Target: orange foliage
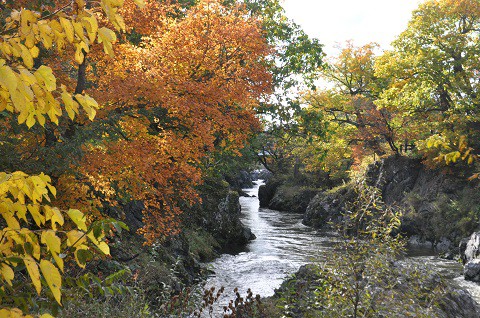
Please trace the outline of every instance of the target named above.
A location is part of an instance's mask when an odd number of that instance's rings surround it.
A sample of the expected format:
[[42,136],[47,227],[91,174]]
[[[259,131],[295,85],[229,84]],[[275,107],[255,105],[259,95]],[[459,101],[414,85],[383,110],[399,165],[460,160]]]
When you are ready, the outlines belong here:
[[118,136],[106,136],[104,143],[85,146],[85,156],[81,169],[91,189],[104,201],[115,204],[121,197],[145,201],[146,209],[144,216],[145,227],[141,231],[149,243],[179,231],[179,215],[184,207],[199,201],[195,186],[201,183],[202,173],[201,164],[204,159],[219,151],[240,149],[251,134],[260,127],[254,111],[259,101],[270,90],[270,77],[265,68],[264,59],[270,52],[264,41],[259,22],[248,16],[238,8],[228,9],[222,6],[219,1],[200,1],[198,5],[185,12],[183,17],[173,17],[176,6],[147,0],[146,8],[141,12],[130,3],[126,2],[124,16],[131,29],[143,34],[140,46],[130,43],[126,34],[123,44],[116,45],[116,60],[93,54],[89,57],[95,59],[98,89],[91,93],[104,107],[97,116],[110,123],[120,117],[113,125]]

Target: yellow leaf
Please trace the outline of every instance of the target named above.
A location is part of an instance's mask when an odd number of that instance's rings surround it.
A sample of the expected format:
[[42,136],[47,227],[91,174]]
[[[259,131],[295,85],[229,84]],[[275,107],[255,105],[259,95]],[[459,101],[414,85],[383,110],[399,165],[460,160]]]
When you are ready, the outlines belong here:
[[86,223],[86,218],[82,212],[76,209],[69,209],[67,212],[68,215],[71,219],[77,226],[80,230],[86,231],[88,230],[85,221]]
[[67,233],[67,244],[69,247],[74,245],[80,245],[84,242],[86,241],[86,236],[84,232],[81,232],[77,230],[72,230]]
[[103,43],[105,53],[112,57],[114,56],[113,48],[112,43],[116,42],[116,36],[114,32],[107,28],[103,27],[98,30],[98,43]]
[[55,198],[57,193],[56,191],[56,188],[53,186],[49,184],[47,184],[47,186],[50,191],[53,195]]
[[88,258],[85,257],[87,253],[84,252],[88,251],[88,247],[84,245],[79,245],[81,246],[78,246],[74,253],[75,259],[77,263],[78,266],[82,268],[85,268]]
[[[44,127],[46,120],[42,113],[36,112],[37,122],[43,127]],[[53,119],[52,121],[54,121]]]
[[12,308],[6,309],[5,308],[0,310],[0,317],[5,318],[33,318],[33,316],[29,315],[24,315],[22,311],[20,309],[16,308]]
[[[10,94],[12,94],[12,92],[16,91],[17,85],[17,78],[15,74],[11,68],[5,65],[1,65],[3,66],[0,66],[0,84],[5,87],[9,90]],[[0,62],[5,60],[0,60]]]
[[32,57],[35,58],[37,58],[39,54],[39,48],[36,46],[32,46],[34,47],[30,48],[30,52]]
[[36,42],[35,34],[31,32],[26,37],[24,43],[25,45],[29,50],[33,48],[35,45],[37,41]]
[[33,205],[29,204],[27,207],[29,211],[37,226],[40,226],[45,223],[45,218],[40,212],[40,206],[38,205]]
[[28,128],[31,128],[35,123],[36,122],[34,117],[34,113],[29,113],[27,116],[26,122],[25,122]]
[[75,114],[78,114],[78,103],[74,100],[73,99],[71,95],[64,90],[61,94],[62,101],[64,102],[65,108],[69,117],[73,120],[75,116]]
[[[37,83],[37,79],[35,77],[31,72],[24,68],[19,67],[18,70],[19,70],[21,79],[30,86]],[[38,85],[37,86],[38,88]]]
[[24,257],[24,262],[26,266],[27,270],[28,273],[36,290],[39,295],[41,291],[41,286],[40,275],[37,263],[35,261],[32,257],[28,255]]
[[82,64],[84,60],[84,55],[83,51],[87,52],[87,54],[89,50],[88,47],[84,42],[79,42],[81,43],[76,44],[75,59],[78,64]]
[[11,267],[6,264],[1,264],[1,269],[0,271],[2,275],[4,280],[11,286],[12,286],[12,281],[14,278],[14,272]]
[[32,231],[27,228],[23,228],[18,232],[25,238],[25,242],[26,242],[30,243],[32,248],[31,255],[38,260],[39,260],[41,255],[40,252],[41,248],[37,237]]
[[69,42],[72,43],[74,39],[74,29],[72,24],[70,20],[63,17],[60,17],[60,23],[63,28],[63,29],[65,32],[66,37]]
[[470,155],[468,157],[468,161],[467,162],[469,165],[473,163],[474,161],[474,156]]
[[126,28],[126,26],[124,20],[122,16],[117,14],[116,16],[115,14],[115,18],[118,31],[119,30],[125,30]]
[[35,77],[37,78],[38,82],[43,82],[48,91],[52,91],[56,89],[56,80],[55,76],[54,76],[51,68],[43,65],[42,64],[34,74]]
[[93,16],[84,17],[82,18],[82,22],[85,27],[87,31],[88,36],[91,43],[93,43],[97,35],[98,27],[98,23],[96,18],[92,15]]
[[55,231],[48,230],[43,232],[42,231],[41,242],[47,245],[49,251],[57,253],[60,253],[61,249],[61,241],[59,237],[57,237]]
[[62,284],[62,278],[57,268],[50,262],[46,260],[41,260],[40,264],[40,268],[44,278],[58,303],[61,304],[61,293],[60,289]]
[[103,241],[100,241],[104,236],[103,232],[99,237],[95,237],[94,233],[93,232],[89,232],[87,235],[90,240],[106,255],[110,255],[110,251],[109,247],[107,243]]
[[31,54],[29,49],[25,46],[24,45],[20,45],[21,49],[21,56],[24,63],[26,67],[30,69],[33,68],[34,63],[33,58]]
[[43,314],[39,317],[42,318],[54,318],[52,315],[48,314]]
[[134,1],[137,5],[138,6],[141,8],[144,8],[145,6],[145,1],[143,0],[134,0]]
[[84,30],[83,31],[83,26],[81,22],[72,21],[73,27],[75,32],[82,41],[85,41]]
[[38,22],[38,24],[40,35],[41,40],[46,49],[50,49],[51,48],[53,43],[52,34],[52,30],[49,24],[44,20]]
[[23,35],[28,35],[26,34],[30,33],[31,27],[31,23],[29,22],[35,22],[36,20],[36,18],[32,11],[28,10],[21,10],[20,16],[20,20],[21,24],[20,25],[20,30]]
[[90,120],[93,120],[96,114],[96,110],[94,110],[99,108],[98,104],[94,99],[87,95],[76,94],[75,97],[87,114]]
[[9,42],[11,46],[11,49],[13,56],[18,57],[22,56],[21,55],[21,47],[17,39],[14,39]]
[[80,47],[77,46],[75,53],[75,60],[79,65],[83,63],[84,59],[84,55]]
[[51,220],[52,229],[56,231],[56,223],[60,224],[62,226],[64,223],[64,219],[62,214],[60,210],[56,207],[51,207],[46,205],[44,206],[46,221]]
[[12,55],[12,51],[11,46],[7,43],[9,42],[2,42],[4,43],[0,43],[0,49],[2,53],[3,51],[4,55],[8,56]]
[[110,255],[110,250],[108,244],[106,242],[102,241],[101,243],[100,241],[98,245],[97,243],[97,247],[106,255]]
[[26,222],[28,222],[26,217],[27,207],[26,206],[21,204],[18,202],[16,202],[13,206],[14,210],[15,209],[17,216],[17,217],[19,220],[22,219]]
[[13,213],[12,211],[2,211],[1,215],[2,215],[6,222],[8,227],[12,229],[20,229],[20,225]]

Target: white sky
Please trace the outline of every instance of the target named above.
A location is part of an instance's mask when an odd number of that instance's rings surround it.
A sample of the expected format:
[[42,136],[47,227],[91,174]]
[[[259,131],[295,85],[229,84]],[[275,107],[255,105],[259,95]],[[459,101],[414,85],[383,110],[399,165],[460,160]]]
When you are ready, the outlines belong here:
[[338,53],[334,46],[344,43],[350,39],[357,46],[372,42],[378,42],[383,49],[388,49],[390,44],[406,27],[413,11],[422,0],[284,0],[283,6],[288,17],[300,25],[309,36],[317,38],[324,46],[325,52],[329,55]]

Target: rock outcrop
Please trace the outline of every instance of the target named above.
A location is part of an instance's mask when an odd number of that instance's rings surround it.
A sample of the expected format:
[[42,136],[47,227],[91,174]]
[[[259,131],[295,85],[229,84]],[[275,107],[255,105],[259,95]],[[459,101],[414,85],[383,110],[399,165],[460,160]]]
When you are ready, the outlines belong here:
[[480,282],[480,232],[475,232],[467,239],[462,240],[459,247],[462,261],[464,265],[464,279],[471,281]]
[[[436,247],[445,251],[459,243],[461,239],[476,230],[480,216],[480,194],[476,187],[478,182],[468,180],[469,173],[462,175],[461,171],[433,170],[422,164],[420,160],[399,156],[392,156],[376,162],[368,167],[366,173],[367,184],[380,188],[383,200],[386,204],[403,210],[402,222],[400,231],[409,237],[418,236],[420,241],[429,241]],[[327,222],[337,219],[344,212],[346,203],[355,199],[354,191],[349,190],[349,184],[320,193],[310,202],[304,217],[304,224],[323,228]]]
[[253,186],[253,180],[252,175],[248,172],[244,170],[239,171],[239,172],[232,176],[228,176],[228,175],[224,176],[227,182],[228,182],[232,189],[237,190],[237,191],[246,188],[252,188]]
[[405,211],[402,221],[401,232],[409,236],[419,235],[424,239],[431,241],[436,245],[440,241],[450,241],[458,244],[461,239],[476,229],[480,215],[477,208],[480,204],[480,197],[476,188],[478,182],[468,181],[469,173],[461,171],[433,169],[429,169],[418,160],[400,156],[393,156],[381,160],[370,166],[366,174],[369,183],[381,189],[382,197],[385,203],[393,206],[397,206]]
[[267,207],[274,210],[282,211],[286,211],[290,212],[304,214],[312,198],[317,194],[317,190],[304,187],[297,186],[293,187],[284,187],[279,187],[270,201]]
[[343,185],[345,186],[338,187],[331,190],[318,193],[310,202],[303,217],[303,224],[317,228],[328,228],[333,223],[341,221],[342,215],[345,211],[346,204],[355,198],[355,193],[353,188],[349,185]]
[[251,240],[255,239],[255,236],[250,229],[245,227],[240,220],[241,208],[239,201],[239,197],[238,193],[234,191],[230,191],[225,199],[218,205],[218,209],[214,216],[215,222],[214,233],[214,237],[218,238],[225,245],[243,245],[247,243]]
[[313,197],[318,193],[317,189],[306,186],[300,184],[290,183],[291,180],[287,180],[283,178],[271,178],[264,185],[260,186],[258,195],[260,203],[260,207],[274,210],[285,211],[304,214],[308,205]]

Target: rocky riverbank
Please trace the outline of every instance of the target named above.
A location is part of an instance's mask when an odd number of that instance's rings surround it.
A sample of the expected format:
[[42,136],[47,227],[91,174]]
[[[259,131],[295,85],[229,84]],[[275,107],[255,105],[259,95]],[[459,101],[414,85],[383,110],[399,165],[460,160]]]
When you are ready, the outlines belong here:
[[[408,237],[410,244],[430,247],[450,258],[465,258],[464,263],[471,262],[467,269],[475,268],[477,274],[473,275],[472,270],[468,270],[465,278],[480,277],[480,260],[478,260],[478,242],[475,255],[461,256],[461,250],[465,250],[468,238],[472,233],[479,230],[480,210],[480,193],[478,189],[478,181],[468,179],[473,173],[462,168],[430,169],[419,160],[401,156],[392,156],[377,161],[366,168],[364,177],[369,185],[377,187],[385,204],[403,212],[399,232]],[[324,186],[314,188],[300,187],[290,178],[283,176],[275,176],[259,191],[259,198],[262,206],[280,210],[296,211],[303,214],[303,224],[320,229],[328,229],[334,224],[342,221],[343,216],[357,196],[354,183],[347,182],[335,187],[330,187],[331,181],[327,179]],[[462,240],[464,247],[460,248]]]
[[[116,286],[133,290],[136,296],[122,296],[121,305],[110,304],[102,300],[102,308],[89,303],[88,299],[78,296],[77,301],[83,304],[66,303],[62,312],[63,317],[88,317],[99,316],[101,312],[114,314],[119,313],[132,311],[135,317],[144,310],[146,316],[160,314],[166,304],[171,304],[171,300],[185,294],[190,288],[209,273],[202,263],[213,259],[225,250],[244,245],[255,237],[249,228],[245,227],[240,220],[241,208],[239,202],[239,195],[237,191],[232,191],[230,185],[220,178],[212,178],[205,181],[200,190],[202,198],[201,204],[186,208],[183,214],[182,232],[150,246],[144,245],[144,237],[137,232],[143,225],[143,203],[138,201],[131,202],[120,208],[111,209],[110,216],[125,222],[131,230],[110,238],[111,258],[95,261],[89,265],[92,272],[101,277],[119,276],[119,281],[113,280]],[[78,312],[77,308],[82,308],[83,312]]]
[[[374,294],[360,294],[366,298],[358,301],[369,303],[371,307],[368,312],[375,317],[429,317],[452,318],[471,318],[480,316],[480,307],[472,298],[470,294],[444,281],[437,275],[425,268],[412,267],[408,262],[397,262],[390,265],[393,271],[398,272],[397,283],[387,287],[376,287]],[[284,315],[288,312],[288,317],[296,318],[309,317],[325,317],[331,308],[327,308],[325,303],[319,302],[319,295],[324,295],[329,284],[326,280],[327,269],[314,265],[304,265],[292,277],[288,279],[276,290],[275,295],[264,300],[264,306],[270,314]],[[348,312],[352,311],[354,307],[345,297],[344,304],[336,304],[340,307],[349,308]]]

